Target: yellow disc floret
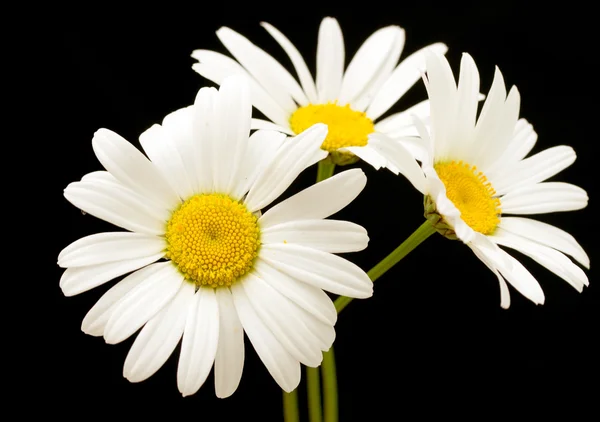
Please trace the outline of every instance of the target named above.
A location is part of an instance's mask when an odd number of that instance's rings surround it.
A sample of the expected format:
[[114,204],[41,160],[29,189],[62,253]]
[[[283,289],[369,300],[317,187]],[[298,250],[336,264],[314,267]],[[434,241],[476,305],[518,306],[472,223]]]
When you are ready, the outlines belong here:
[[334,152],[341,148],[353,146],[363,146],[367,145],[368,139],[368,135],[374,132],[374,125],[371,119],[368,118],[365,113],[352,110],[349,105],[344,106],[340,106],[335,103],[329,103],[325,104],[303,106],[293,113],[290,119],[291,128],[297,135],[316,123],[324,123],[328,125],[328,134],[321,147],[321,148],[330,152]]
[[500,200],[494,197],[496,193],[491,184],[482,172],[478,171],[476,167],[467,164],[461,161],[435,163],[434,167],[439,177],[446,187],[446,195],[460,211],[462,220],[477,232],[488,235],[493,233],[500,221]]
[[167,224],[166,236],[167,244],[167,257],[176,265],[186,278],[199,286],[229,286],[237,279],[245,274],[250,270],[257,255],[260,244],[259,236],[260,232],[257,222],[257,217],[248,211],[244,205],[226,195],[218,194],[200,194],[192,197],[183,203],[173,214]]

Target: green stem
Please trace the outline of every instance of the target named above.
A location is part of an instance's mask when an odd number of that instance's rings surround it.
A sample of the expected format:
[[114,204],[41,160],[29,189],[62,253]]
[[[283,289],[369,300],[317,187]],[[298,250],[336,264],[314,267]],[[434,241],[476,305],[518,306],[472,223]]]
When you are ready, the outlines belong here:
[[298,401],[297,388],[291,392],[287,393],[283,390],[283,404],[284,422],[300,422],[299,414],[298,409]]
[[[433,226],[427,219],[422,225],[393,251],[381,261],[368,271],[367,274],[373,282],[381,276],[396,264],[403,258],[436,231]],[[338,314],[354,299],[340,295],[334,302]]]
[[307,385],[308,396],[307,394],[309,413],[309,422],[322,422],[321,390],[319,368],[306,367]]
[[319,161],[318,164],[317,179],[317,183],[321,181],[325,180],[333,175],[335,169],[335,165],[329,157],[327,157]]
[[337,380],[335,358],[333,349],[333,345],[328,351],[323,353],[323,361],[321,367],[323,380],[324,398],[324,422],[338,422],[338,401]]

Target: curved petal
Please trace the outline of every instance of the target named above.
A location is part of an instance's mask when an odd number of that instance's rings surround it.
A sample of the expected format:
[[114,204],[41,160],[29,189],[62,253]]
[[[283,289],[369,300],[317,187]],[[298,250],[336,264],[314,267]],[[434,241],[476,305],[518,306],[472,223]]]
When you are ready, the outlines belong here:
[[325,124],[317,123],[295,137],[287,139],[266,168],[257,177],[244,202],[251,213],[268,205],[286,190],[302,171],[311,165],[326,157],[328,153],[320,148],[321,145],[327,134],[327,128]]
[[488,177],[492,176],[495,172],[502,172],[504,167],[509,167],[521,160],[532,150],[537,140],[537,133],[533,130],[533,126],[524,118],[520,118],[515,125],[515,130],[512,139],[506,148],[496,160],[485,169],[485,173]]
[[64,268],[69,267],[77,267],[101,264],[111,262],[142,258],[158,254],[164,251],[166,247],[165,239],[161,237],[138,233],[122,232],[108,232],[90,235],[77,240],[69,245],[60,252],[58,258],[58,265]]
[[115,344],[124,340],[133,334],[166,305],[176,294],[184,281],[183,277],[170,261],[153,265],[153,271],[149,273],[144,281],[130,291],[119,301],[106,325],[104,335],[105,341],[110,344]]
[[453,137],[455,141],[453,145],[453,153],[457,156],[466,156],[471,149],[474,141],[475,126],[479,100],[480,84],[479,72],[473,58],[467,53],[463,53],[460,64],[460,70],[457,93],[457,101],[458,107],[454,129]]
[[162,175],[156,166],[150,161],[136,148],[119,135],[107,129],[99,129],[94,135],[92,142],[93,149],[98,159],[106,170],[122,183],[130,188],[135,192],[148,196],[167,209],[171,209],[179,203],[179,197]]
[[357,298],[366,298],[371,296],[373,292],[373,284],[366,273],[355,264],[343,258],[332,254],[296,245],[286,244],[270,244],[261,246],[260,258],[277,269],[297,279],[336,294]]
[[228,397],[234,393],[240,382],[243,370],[245,353],[244,344],[244,331],[236,311],[232,296],[230,290],[226,288],[217,288],[216,295],[219,311],[219,324],[218,345],[215,358],[214,366],[215,390],[217,397],[222,398]]
[[231,287],[233,299],[239,318],[250,341],[254,347],[258,355],[273,378],[284,391],[290,392],[298,386],[301,376],[301,372],[300,363],[290,355],[273,334],[265,325],[255,312],[241,284],[242,283],[234,283]]
[[485,254],[481,252],[479,248],[475,245],[469,244],[469,246],[476,256],[495,274],[499,282],[500,290],[500,306],[504,309],[508,309],[510,306],[510,293],[506,282],[502,276],[496,268],[493,261],[488,258]]
[[277,131],[292,136],[296,135],[289,127],[289,125],[285,126],[281,126],[266,120],[259,119],[255,118],[251,118],[251,130],[257,129],[262,130]]
[[380,132],[393,137],[398,132],[407,132],[409,128],[413,128],[415,116],[422,120],[426,120],[429,119],[430,111],[430,104],[428,99],[416,104],[403,111],[392,114],[374,124],[374,128],[376,132]]
[[157,254],[134,259],[112,262],[80,267],[67,268],[61,277],[59,285],[62,291],[65,296],[72,296],[84,292],[107,282],[115,278],[143,267],[156,261],[163,257],[164,253],[162,252]]
[[337,19],[327,17],[322,20],[318,35],[316,85],[319,103],[333,102],[337,99],[340,92],[344,68],[345,54],[343,35]]
[[124,363],[123,376],[131,382],[141,382],[153,375],[168,359],[181,339],[186,321],[186,316],[194,295],[194,285],[190,283],[183,283],[179,291],[167,305],[147,322],[134,341]]
[[264,229],[279,224],[296,220],[313,219],[323,219],[338,212],[355,199],[365,186],[367,179],[362,169],[351,169],[339,173],[325,180],[311,186],[272,207],[259,218],[259,226]]
[[338,151],[352,153],[366,163],[372,166],[375,170],[379,170],[383,167],[387,167],[388,163],[386,158],[375,148],[368,144],[361,147],[346,147],[338,149]]
[[502,212],[510,214],[533,214],[577,210],[586,207],[588,202],[588,197],[586,191],[574,185],[561,182],[548,182],[524,187],[513,191],[503,196],[501,199]]
[[184,397],[194,394],[204,383],[210,372],[216,356],[219,339],[219,307],[214,289],[209,287],[200,287],[194,296],[192,305],[189,307],[182,342],[177,374],[177,381],[178,389]]

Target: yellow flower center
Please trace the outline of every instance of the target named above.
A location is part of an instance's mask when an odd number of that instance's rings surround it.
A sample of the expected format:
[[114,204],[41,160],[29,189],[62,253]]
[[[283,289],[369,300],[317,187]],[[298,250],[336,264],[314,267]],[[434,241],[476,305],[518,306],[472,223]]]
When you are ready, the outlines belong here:
[[495,191],[483,173],[477,170],[476,166],[471,166],[461,161],[445,162],[437,163],[433,166],[446,188],[447,196],[461,212],[461,217],[473,230],[486,235],[493,233],[500,221],[500,200],[494,197]]
[[187,279],[199,286],[229,286],[237,279],[245,274],[250,270],[257,255],[260,244],[259,238],[260,232],[257,222],[257,217],[250,213],[244,205],[223,194],[200,194],[192,197],[183,203],[173,214],[168,222],[166,231],[167,249],[166,257],[174,263]]
[[340,106],[335,103],[329,103],[325,104],[313,105],[312,104],[300,108],[293,113],[290,119],[291,128],[297,135],[316,123],[324,123],[328,125],[328,134],[320,148],[330,152],[334,152],[341,148],[353,146],[363,146],[367,145],[368,139],[368,135],[374,131],[374,125],[371,119],[368,118],[365,113],[352,110],[349,105],[344,106]]

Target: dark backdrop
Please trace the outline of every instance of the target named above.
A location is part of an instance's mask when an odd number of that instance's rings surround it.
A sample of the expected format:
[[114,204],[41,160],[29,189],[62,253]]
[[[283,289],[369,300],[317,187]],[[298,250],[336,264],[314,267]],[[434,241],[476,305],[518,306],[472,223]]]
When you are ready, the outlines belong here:
[[[596,74],[592,21],[582,2],[568,2],[559,7],[529,5],[524,2],[393,2],[385,4],[347,2],[336,7],[320,3],[238,4],[221,2],[188,7],[170,2],[154,7],[149,3],[127,12],[124,7],[90,6],[90,11],[53,9],[48,18],[50,28],[39,35],[40,44],[50,55],[44,74],[44,114],[52,116],[52,128],[39,150],[52,168],[40,182],[53,216],[49,229],[50,246],[43,251],[46,273],[37,294],[44,299],[43,322],[35,333],[34,368],[38,365],[36,395],[48,415],[93,416],[103,409],[111,413],[164,412],[174,419],[236,421],[243,417],[267,422],[281,420],[281,392],[251,348],[247,347],[245,370],[239,389],[230,399],[215,399],[212,374],[196,395],[183,399],[176,388],[177,351],[160,371],[144,383],[131,384],[122,377],[122,365],[133,338],[114,346],[80,332],[81,319],[109,286],[101,287],[75,297],[64,298],[58,286],[62,270],[55,265],[58,252],[70,242],[97,231],[111,230],[109,225],[83,214],[63,198],[61,189],[84,174],[101,168],[91,149],[93,131],[105,126],[135,143],[139,134],[172,110],[191,104],[199,87],[212,84],[192,71],[191,51],[200,48],[226,52],[214,33],[223,24],[241,33],[289,65],[275,42],[258,24],[265,20],[280,29],[300,50],[314,73],[318,25],[325,15],[338,18],[345,38],[347,61],[370,34],[383,25],[398,24],[407,30],[404,56],[428,44],[443,40],[450,48],[447,55],[456,73],[462,51],[471,53],[478,65],[484,93],[489,89],[495,65],[499,66],[508,85],[517,85],[522,96],[521,115],[532,123],[540,136],[535,151],[562,144],[572,145],[578,154],[576,163],[555,178],[583,186],[593,199],[586,210],[539,217],[574,234],[594,261],[597,255],[594,181],[596,135],[589,128],[596,123],[597,102],[590,100]],[[599,286],[590,270],[590,287],[579,294],[563,280],[526,258],[518,256],[538,279],[546,295],[546,304],[537,307],[511,288],[512,306],[508,311],[500,309],[497,279],[464,245],[434,235],[376,283],[373,299],[353,302],[338,318],[336,347],[341,421],[419,420],[434,416],[490,418],[496,414],[521,415],[522,409],[535,413],[565,409],[599,417],[592,403],[598,399],[599,353],[598,338]],[[347,256],[367,271],[423,222],[421,197],[403,178],[359,164],[368,176],[368,185],[359,198],[337,216],[366,226],[371,239],[368,250]],[[400,109],[426,97],[420,81],[394,109]],[[287,194],[312,184],[316,167],[304,172]],[[300,399],[304,405],[304,383],[300,383]],[[25,413],[40,410],[34,406],[22,408]]]

